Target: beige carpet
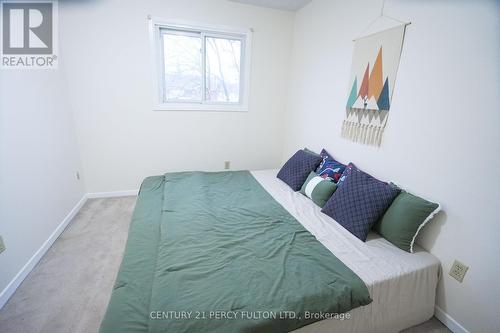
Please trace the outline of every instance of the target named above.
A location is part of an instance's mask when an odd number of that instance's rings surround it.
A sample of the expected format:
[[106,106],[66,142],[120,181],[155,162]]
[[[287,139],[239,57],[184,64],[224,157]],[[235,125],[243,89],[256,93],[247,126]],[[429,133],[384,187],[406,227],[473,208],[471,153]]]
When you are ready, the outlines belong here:
[[[24,281],[13,296],[0,312],[0,333],[90,333],[97,332],[108,303],[111,291],[121,260],[131,217],[137,197],[124,197],[122,198],[98,199],[89,200],[35,268]],[[433,317],[427,322],[403,332],[407,333],[451,332]]]

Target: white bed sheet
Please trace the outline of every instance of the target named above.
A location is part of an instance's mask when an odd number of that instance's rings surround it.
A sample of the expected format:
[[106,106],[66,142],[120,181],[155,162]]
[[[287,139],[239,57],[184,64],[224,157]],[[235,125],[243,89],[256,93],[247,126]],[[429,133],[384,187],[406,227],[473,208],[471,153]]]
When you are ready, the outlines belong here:
[[262,170],[251,172],[258,182],[296,219],[327,248],[365,282],[373,300],[371,304],[350,311],[351,319],[342,321],[334,319],[322,320],[293,331],[297,333],[331,333],[370,332],[392,333],[421,323],[433,317],[436,288],[439,277],[440,263],[434,256],[417,246],[413,254],[402,251],[375,233],[370,233],[366,242],[361,241],[328,216],[322,213],[320,208],[309,199],[298,192],[294,192],[284,183],[276,177],[278,170]]

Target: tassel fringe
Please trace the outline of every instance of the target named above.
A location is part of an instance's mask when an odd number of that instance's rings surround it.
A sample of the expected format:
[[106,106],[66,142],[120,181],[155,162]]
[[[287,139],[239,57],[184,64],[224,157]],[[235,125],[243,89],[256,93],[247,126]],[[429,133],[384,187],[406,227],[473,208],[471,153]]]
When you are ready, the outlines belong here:
[[382,136],[384,131],[384,127],[357,123],[344,120],[342,125],[341,134],[342,137],[359,143],[375,146],[381,146]]

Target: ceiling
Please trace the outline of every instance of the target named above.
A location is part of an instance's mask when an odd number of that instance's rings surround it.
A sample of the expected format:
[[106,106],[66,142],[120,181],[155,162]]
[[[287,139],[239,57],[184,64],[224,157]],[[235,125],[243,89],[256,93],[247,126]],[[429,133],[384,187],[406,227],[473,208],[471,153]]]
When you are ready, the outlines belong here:
[[301,8],[313,0],[229,0],[235,2],[260,6],[284,10],[295,11]]

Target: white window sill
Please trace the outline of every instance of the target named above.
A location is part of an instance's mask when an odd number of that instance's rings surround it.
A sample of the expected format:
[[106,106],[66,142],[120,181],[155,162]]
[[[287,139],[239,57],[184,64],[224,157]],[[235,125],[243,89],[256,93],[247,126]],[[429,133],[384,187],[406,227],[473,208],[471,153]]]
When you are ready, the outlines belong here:
[[248,105],[236,104],[201,104],[179,103],[166,103],[164,104],[158,104],[152,109],[155,111],[202,111],[227,112],[248,112]]

